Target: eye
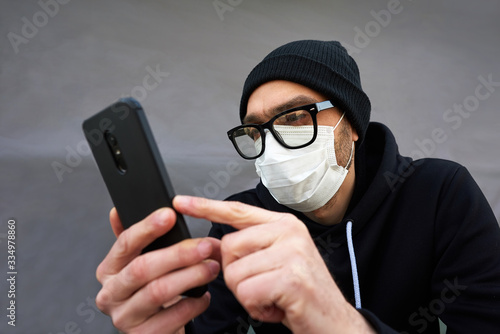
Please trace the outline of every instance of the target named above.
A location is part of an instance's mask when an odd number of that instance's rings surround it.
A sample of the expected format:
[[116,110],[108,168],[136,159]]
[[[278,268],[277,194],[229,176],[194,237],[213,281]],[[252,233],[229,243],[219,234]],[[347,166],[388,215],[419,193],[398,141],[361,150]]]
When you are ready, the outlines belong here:
[[286,119],[287,123],[292,123],[297,122],[304,118],[305,116],[299,112],[295,112],[297,113],[293,113],[286,115]]
[[249,127],[247,128],[245,128],[245,132],[251,139],[255,141],[256,140],[261,137],[259,130],[257,128]]
[[294,111],[286,114],[282,116],[275,120],[274,124],[277,125],[302,126],[300,125],[310,125],[312,124],[312,120],[310,115],[307,111],[303,110],[297,110],[299,111]]

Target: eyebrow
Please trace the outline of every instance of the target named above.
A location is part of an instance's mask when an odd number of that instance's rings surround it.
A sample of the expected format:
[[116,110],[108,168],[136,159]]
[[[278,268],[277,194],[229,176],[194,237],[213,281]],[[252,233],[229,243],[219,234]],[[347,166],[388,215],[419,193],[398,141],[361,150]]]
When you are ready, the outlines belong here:
[[[294,97],[286,102],[276,106],[267,111],[264,111],[265,119],[270,119],[275,115],[286,110],[303,105],[311,104],[319,102],[318,100],[310,96],[304,95],[299,95]],[[247,115],[243,120],[243,124],[258,123],[264,123],[262,116],[256,115]]]

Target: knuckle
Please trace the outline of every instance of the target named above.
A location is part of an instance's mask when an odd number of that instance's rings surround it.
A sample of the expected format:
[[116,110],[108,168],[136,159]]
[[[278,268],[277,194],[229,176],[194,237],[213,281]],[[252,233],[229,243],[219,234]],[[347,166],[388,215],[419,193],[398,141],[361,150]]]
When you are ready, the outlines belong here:
[[104,313],[109,315],[109,307],[111,303],[112,297],[110,293],[104,288],[102,288],[97,295],[95,299],[96,307]]
[[207,209],[211,207],[211,205],[212,201],[207,198],[203,197],[198,197],[196,203],[198,207],[198,208],[203,209]]
[[146,254],[135,258],[127,267],[128,269],[126,273],[128,280],[132,282],[141,282],[147,277],[149,268],[148,261],[149,263],[147,254]]
[[173,252],[173,256],[177,259],[180,265],[186,265],[190,264],[198,259],[199,254],[197,251],[197,242],[193,239],[187,239],[177,244],[172,246],[169,251]]
[[230,203],[229,207],[231,211],[231,214],[237,217],[241,218],[245,218],[249,216],[251,211],[249,209],[248,205],[238,201],[231,201],[227,203]]
[[306,225],[301,222],[299,224],[295,224],[295,227],[300,234],[308,237],[309,239],[310,237],[310,233],[306,226]]
[[121,331],[125,332],[127,327],[127,318],[118,313],[119,314],[114,315],[111,317],[112,321],[114,327]]
[[208,266],[204,263],[200,263],[200,264],[195,266],[191,268],[192,272],[192,277],[193,278],[188,281],[187,279],[184,283],[190,285],[196,286],[205,283],[211,276],[210,270],[209,270]]
[[238,284],[234,287],[234,291],[239,301],[245,309],[250,310],[254,309],[257,304],[258,304],[255,299],[255,296],[252,289],[248,287],[245,283],[246,282],[241,282],[243,283]]
[[235,271],[232,265],[230,264],[225,268],[224,273],[224,280],[226,284],[231,291],[236,291],[234,290],[237,286],[237,276]]
[[236,232],[233,233],[224,235],[221,239],[220,250],[220,251],[222,255],[223,256],[231,251],[234,238],[234,233],[238,233]]
[[96,278],[99,283],[103,284],[104,280],[105,273],[106,271],[105,266],[102,261],[98,266],[96,270]]
[[158,305],[158,306],[163,304],[165,300],[169,300],[172,296],[168,298],[169,291],[168,284],[163,284],[164,280],[160,279],[158,279],[151,281],[146,287],[146,293],[148,298],[151,302],[154,305]]
[[116,252],[117,257],[123,257],[129,255],[131,251],[131,230],[127,229],[119,236],[116,242],[117,249]]
[[308,231],[307,228],[304,223],[297,219],[297,217],[290,213],[284,213],[282,216],[281,220],[283,220],[283,224],[286,224],[289,229],[293,231],[300,232]]
[[210,270],[208,263],[204,262],[197,264],[189,268],[186,269],[189,270],[189,276],[192,277],[188,280],[185,280],[184,284],[191,286],[191,285],[196,286],[205,283],[212,278],[213,278],[213,275]]
[[307,243],[309,239],[311,239],[310,233],[305,224],[300,221],[294,217],[294,219],[288,219],[281,223],[285,226],[282,228],[284,232],[283,236],[286,236],[286,239],[294,240],[295,242],[299,242],[303,246],[303,242]]
[[281,216],[282,216],[284,220],[289,221],[295,221],[297,220],[296,216],[293,215],[293,214],[286,212],[284,213],[282,213]]
[[181,319],[192,318],[193,309],[193,305],[189,305],[192,303],[181,302],[177,303],[176,307],[172,309],[175,314],[175,318],[177,319]]
[[240,240],[236,234],[239,232],[235,232],[229,235],[225,235],[221,240],[220,248],[220,252],[222,260],[222,263],[227,264],[227,265],[231,263],[235,260],[241,257],[240,251],[238,246],[239,244],[238,240]]
[[290,238],[290,243],[295,246],[293,247],[294,251],[301,255],[305,254],[308,251],[310,243],[308,237],[309,236],[305,237],[301,235],[295,235],[291,237]]

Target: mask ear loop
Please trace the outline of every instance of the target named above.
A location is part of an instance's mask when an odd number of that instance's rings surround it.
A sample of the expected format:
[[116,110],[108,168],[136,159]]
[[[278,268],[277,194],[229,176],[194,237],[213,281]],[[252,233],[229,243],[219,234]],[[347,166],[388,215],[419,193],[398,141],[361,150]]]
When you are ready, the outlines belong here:
[[[354,141],[353,141],[350,155],[349,159],[346,165],[347,166],[343,168],[347,170],[350,165],[354,150]],[[338,122],[335,126],[333,130],[334,132],[344,117],[345,116],[345,112],[344,112]]]
[[338,122],[335,126],[333,130],[334,132],[335,130],[338,126],[344,117],[345,116],[345,112],[344,112]]
[[351,160],[353,155],[354,149],[354,140],[352,143],[351,153],[348,161],[345,168],[347,171],[350,166]]

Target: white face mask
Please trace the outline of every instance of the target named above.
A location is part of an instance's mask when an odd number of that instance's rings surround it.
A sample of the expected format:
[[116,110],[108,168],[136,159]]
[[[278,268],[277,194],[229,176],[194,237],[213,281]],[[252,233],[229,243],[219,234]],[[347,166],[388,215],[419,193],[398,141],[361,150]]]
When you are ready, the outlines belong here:
[[[318,132],[317,137],[311,145],[298,149],[288,149],[279,144],[271,134],[266,135],[265,153],[255,161],[256,170],[263,183],[278,202],[294,210],[302,212],[311,212],[323,206],[335,195],[342,184],[348,172],[347,168],[339,166],[336,158],[334,146],[334,131],[343,119],[343,115],[335,127],[327,126],[318,126]],[[314,131],[313,126],[303,126],[286,132],[283,136],[292,138],[308,133],[308,137]],[[350,157],[346,167],[350,164],[353,153],[354,145],[353,141]],[[285,141],[291,142],[290,138]]]

